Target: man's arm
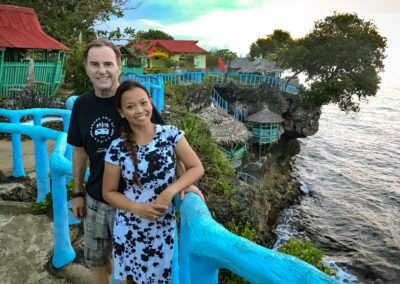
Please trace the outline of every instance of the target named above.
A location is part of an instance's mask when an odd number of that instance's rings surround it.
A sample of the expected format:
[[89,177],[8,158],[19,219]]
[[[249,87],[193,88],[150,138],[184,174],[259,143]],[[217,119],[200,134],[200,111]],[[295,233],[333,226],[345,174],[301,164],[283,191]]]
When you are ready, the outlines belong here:
[[[87,167],[87,163],[88,157],[86,152],[83,147],[74,147],[73,158],[73,171],[74,187],[73,206],[73,211],[75,218],[80,219],[84,218],[86,214],[85,209],[85,202],[83,197],[83,187],[84,179]],[[80,192],[82,195],[78,196]]]

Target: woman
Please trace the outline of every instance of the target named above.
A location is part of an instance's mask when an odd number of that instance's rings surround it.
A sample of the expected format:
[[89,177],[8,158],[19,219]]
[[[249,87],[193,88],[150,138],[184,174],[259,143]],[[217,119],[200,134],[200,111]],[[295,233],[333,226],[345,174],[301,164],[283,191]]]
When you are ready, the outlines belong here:
[[[114,278],[121,280],[125,280],[129,283],[171,283],[171,276],[175,217],[172,205],[172,197],[194,183],[204,174],[204,169],[199,159],[185,138],[182,131],[173,126],[154,124],[150,121],[153,109],[147,89],[139,83],[132,81],[125,81],[118,88],[116,92],[117,110],[122,119],[121,128],[121,138],[114,140],[108,149],[105,159],[105,170],[103,180],[103,195],[105,200],[117,209],[114,226],[113,239],[113,260]],[[179,178],[175,180],[176,162],[179,158],[186,170]],[[127,185],[123,193],[117,191],[121,174]]]

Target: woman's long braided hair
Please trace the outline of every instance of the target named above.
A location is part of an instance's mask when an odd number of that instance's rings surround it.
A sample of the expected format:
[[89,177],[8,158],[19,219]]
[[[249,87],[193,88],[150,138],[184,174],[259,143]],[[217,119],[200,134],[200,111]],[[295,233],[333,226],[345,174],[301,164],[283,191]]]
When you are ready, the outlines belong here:
[[[133,173],[134,171],[134,183],[141,186],[141,183],[138,172],[138,162],[137,156],[138,146],[135,139],[135,134],[131,128],[126,118],[122,118],[118,115],[120,119],[120,129],[121,137],[123,141],[125,150],[128,152],[133,162],[134,166]],[[116,103],[117,109],[121,109],[121,100],[124,93],[130,90],[137,88],[143,89],[150,98],[149,92],[146,87],[139,83],[135,81],[131,80],[127,80],[120,84],[116,91]],[[151,122],[157,124],[166,124],[152,102],[152,113]]]

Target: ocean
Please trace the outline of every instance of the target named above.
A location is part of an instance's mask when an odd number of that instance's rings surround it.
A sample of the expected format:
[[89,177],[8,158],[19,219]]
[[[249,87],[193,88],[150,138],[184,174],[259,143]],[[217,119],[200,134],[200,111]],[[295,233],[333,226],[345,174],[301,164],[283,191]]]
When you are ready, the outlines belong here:
[[361,104],[361,112],[347,114],[339,110],[337,106],[329,105],[323,107],[318,134],[300,140],[302,150],[295,158],[296,169],[301,179],[302,189],[305,193],[300,205],[285,210],[276,231],[278,238],[276,247],[291,236],[310,241],[324,252],[324,261],[334,267],[337,272],[337,279],[344,283],[400,283],[400,76],[397,72],[383,72],[380,88],[376,96]]

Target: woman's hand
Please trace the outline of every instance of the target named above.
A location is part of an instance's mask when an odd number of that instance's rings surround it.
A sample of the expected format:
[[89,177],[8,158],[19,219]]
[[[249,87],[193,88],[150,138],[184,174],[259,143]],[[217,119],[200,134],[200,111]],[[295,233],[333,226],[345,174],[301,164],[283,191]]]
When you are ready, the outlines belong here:
[[139,203],[133,203],[132,210],[130,210],[131,212],[140,216],[150,221],[155,221],[159,219],[160,217],[164,215],[168,207],[162,204],[150,203],[141,204]]
[[183,202],[185,194],[189,192],[192,192],[196,194],[205,202],[205,200],[204,196],[200,190],[196,185],[190,185],[190,186],[181,191],[180,192],[180,198]]
[[154,202],[154,203],[166,206],[168,207],[170,205],[175,194],[175,192],[171,189],[173,188],[168,187],[160,193]]

